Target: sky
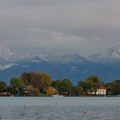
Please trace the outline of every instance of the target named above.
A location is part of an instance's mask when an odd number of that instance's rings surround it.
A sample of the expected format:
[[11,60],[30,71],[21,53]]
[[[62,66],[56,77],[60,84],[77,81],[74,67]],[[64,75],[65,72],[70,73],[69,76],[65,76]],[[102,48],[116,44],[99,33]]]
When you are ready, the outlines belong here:
[[0,0],[0,43],[5,44],[11,47],[16,50],[39,49],[52,50],[60,52],[78,53],[82,55],[87,55],[95,53],[100,53],[105,51],[110,48],[115,46],[120,45],[120,0]]

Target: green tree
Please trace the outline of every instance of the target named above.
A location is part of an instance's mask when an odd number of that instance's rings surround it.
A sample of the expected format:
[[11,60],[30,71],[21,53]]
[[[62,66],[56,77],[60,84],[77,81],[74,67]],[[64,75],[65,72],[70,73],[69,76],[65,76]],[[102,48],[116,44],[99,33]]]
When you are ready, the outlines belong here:
[[62,80],[56,80],[52,81],[52,82],[51,86],[55,88],[58,94],[59,93],[60,95],[61,89],[61,84]]
[[74,93],[71,93],[73,89],[73,86],[70,80],[66,79],[62,80],[57,80],[52,82],[52,86],[60,93],[58,94],[65,94],[70,95]]
[[96,76],[91,76],[87,78],[86,77],[85,81],[90,81],[94,83],[100,83],[100,79]]
[[6,86],[6,83],[4,81],[0,81],[0,92],[2,92],[4,87]]
[[96,92],[100,82],[100,79],[96,76],[91,76],[87,78],[84,80],[88,83],[89,87],[90,90],[92,91],[90,92],[95,91],[95,96],[96,94]]
[[120,95],[120,82],[113,81],[111,84],[111,91],[112,95]]
[[111,88],[111,83],[108,83],[104,86],[106,86],[106,94],[107,96],[111,96],[112,95]]
[[14,94],[18,93],[19,95],[19,89],[22,85],[22,81],[18,78],[11,78],[10,83],[10,84],[12,87],[13,94]]
[[75,88],[75,92],[76,96],[80,96],[83,95],[83,87],[81,86],[76,86]]
[[87,81],[89,82],[83,81],[79,81],[78,84],[78,86],[82,86],[84,94],[88,94],[87,93],[89,89],[91,93],[91,84],[90,83],[92,82]]
[[78,84],[78,86],[82,86],[83,88],[84,93],[87,94],[88,92],[88,91],[92,93],[92,91],[95,91],[95,96],[96,94],[96,92],[98,87],[100,83],[100,79],[96,76],[91,76],[87,78],[83,81],[79,81]]

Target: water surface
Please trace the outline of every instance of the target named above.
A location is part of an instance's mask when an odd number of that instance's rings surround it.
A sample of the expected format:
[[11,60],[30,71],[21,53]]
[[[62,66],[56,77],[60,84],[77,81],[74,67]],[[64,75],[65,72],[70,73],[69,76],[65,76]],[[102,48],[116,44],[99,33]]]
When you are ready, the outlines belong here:
[[[1,97],[0,100],[0,118],[3,120],[102,120],[100,119],[107,120],[119,120],[120,118],[120,97]],[[87,111],[86,112],[86,113],[83,112]]]

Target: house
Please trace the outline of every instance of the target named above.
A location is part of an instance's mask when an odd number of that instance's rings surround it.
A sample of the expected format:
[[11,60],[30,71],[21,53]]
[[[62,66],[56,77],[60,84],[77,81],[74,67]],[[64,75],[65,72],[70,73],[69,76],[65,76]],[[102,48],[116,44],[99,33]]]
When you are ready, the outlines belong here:
[[0,96],[11,96],[11,86],[5,86],[0,94]]
[[23,89],[26,95],[33,94],[34,90],[34,89],[35,88],[30,85],[27,86]]
[[[97,88],[96,93],[96,95],[106,95],[106,88],[102,85],[101,85]],[[92,94],[95,94],[95,91],[93,91]]]

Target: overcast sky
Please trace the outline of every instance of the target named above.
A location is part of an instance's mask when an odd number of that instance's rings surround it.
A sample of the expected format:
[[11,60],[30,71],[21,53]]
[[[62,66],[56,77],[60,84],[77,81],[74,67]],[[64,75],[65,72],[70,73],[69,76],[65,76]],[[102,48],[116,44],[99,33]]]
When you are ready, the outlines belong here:
[[120,0],[0,0],[0,43],[6,44],[14,49],[34,49],[32,48],[41,49],[52,49],[57,51],[73,53],[80,53],[81,55],[85,55],[93,53],[100,53],[116,45],[120,45]]

